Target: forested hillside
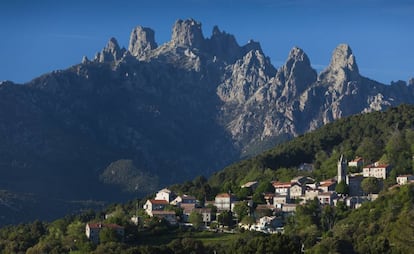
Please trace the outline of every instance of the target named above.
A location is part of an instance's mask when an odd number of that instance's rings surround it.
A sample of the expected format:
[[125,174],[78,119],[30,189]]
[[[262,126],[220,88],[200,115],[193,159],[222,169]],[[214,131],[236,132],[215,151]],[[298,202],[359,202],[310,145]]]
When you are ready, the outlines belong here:
[[381,196],[374,202],[367,203],[362,207],[354,211],[348,216],[336,224],[332,231],[327,234],[320,243],[313,248],[313,253],[411,253],[414,246],[414,227],[413,223],[414,217],[414,185],[410,185],[394,188]]
[[[366,164],[379,160],[389,163],[393,166],[390,178],[395,180],[395,176],[399,174],[412,173],[413,166],[412,157],[414,150],[414,107],[409,105],[402,105],[398,107],[391,108],[384,112],[376,112],[357,115],[341,119],[310,133],[305,134],[254,157],[231,165],[211,177],[208,182],[212,188],[227,191],[249,181],[276,178],[280,180],[287,180],[296,174],[307,174],[307,172],[297,172],[297,167],[302,163],[313,163],[315,168],[312,174],[318,180],[335,176],[336,172],[336,163],[342,153],[350,160],[357,156],[363,157]],[[394,183],[389,181],[388,185]]]

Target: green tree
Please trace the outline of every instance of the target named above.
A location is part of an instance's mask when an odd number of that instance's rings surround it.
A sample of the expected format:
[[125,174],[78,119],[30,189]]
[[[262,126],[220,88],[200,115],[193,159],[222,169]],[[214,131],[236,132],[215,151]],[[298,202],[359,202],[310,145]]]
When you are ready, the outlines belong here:
[[247,201],[240,201],[242,202],[238,202],[234,207],[234,210],[235,214],[237,217],[240,222],[245,216],[247,216],[249,214],[249,210],[250,208],[247,203]]
[[368,177],[364,179],[363,179],[361,183],[361,187],[364,192],[368,194],[379,193],[379,192],[381,189],[381,182],[378,178],[372,177]]
[[103,227],[99,234],[100,243],[105,244],[103,243],[118,242],[121,240],[120,237],[117,232],[113,229],[107,227]]
[[197,212],[193,211],[192,211],[189,216],[189,222],[192,223],[195,228],[198,229],[202,226],[203,222],[203,219],[201,214]]
[[345,181],[342,181],[336,185],[335,190],[336,192],[340,194],[344,194],[348,195],[349,193],[349,187],[346,183]]
[[254,222],[256,222],[254,218],[250,216],[244,216],[242,220],[241,219],[241,223],[247,225],[252,225],[256,223]]
[[221,225],[230,227],[234,225],[232,212],[230,211],[222,211],[218,216],[218,221]]
[[377,160],[381,157],[382,151],[381,147],[378,141],[373,141],[375,140],[371,137],[365,137],[361,142],[356,151],[357,152],[355,153],[363,158],[365,163],[370,163]]

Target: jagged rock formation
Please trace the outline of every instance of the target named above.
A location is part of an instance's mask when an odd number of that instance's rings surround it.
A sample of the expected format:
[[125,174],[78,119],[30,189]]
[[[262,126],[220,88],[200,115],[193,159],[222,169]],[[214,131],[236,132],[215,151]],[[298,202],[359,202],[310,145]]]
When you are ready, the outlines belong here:
[[[285,64],[278,69],[274,67],[257,42],[251,41],[241,47],[231,35],[214,26],[211,37],[204,38],[200,22],[190,19],[177,21],[173,27],[171,41],[157,46],[153,30],[139,26],[132,30],[128,50],[120,47],[113,37],[93,61],[83,58],[82,63],[65,70],[46,74],[24,85],[2,82],[0,88],[0,156],[2,180],[0,187],[17,191],[33,191],[74,198],[119,198],[119,194],[99,180],[120,185],[120,189],[131,189],[123,172],[133,176],[135,183],[141,182],[140,175],[158,184],[164,185],[189,179],[201,174],[207,175],[241,157],[257,153],[287,138],[301,134],[348,115],[382,109],[402,103],[414,103],[414,83],[397,82],[388,86],[361,76],[352,49],[343,43],[335,49],[329,66],[318,75],[304,51],[297,47],[291,49]],[[118,171],[106,170],[111,163],[120,160],[130,160],[134,167]],[[76,190],[71,187],[73,182],[77,182]],[[45,189],[44,181],[50,182]]]
[[141,26],[137,26],[132,32],[130,38],[128,50],[132,56],[133,56],[139,59],[145,59],[145,58],[150,51],[156,48],[157,48],[157,44],[155,41],[154,32],[153,30],[149,28],[145,28]]

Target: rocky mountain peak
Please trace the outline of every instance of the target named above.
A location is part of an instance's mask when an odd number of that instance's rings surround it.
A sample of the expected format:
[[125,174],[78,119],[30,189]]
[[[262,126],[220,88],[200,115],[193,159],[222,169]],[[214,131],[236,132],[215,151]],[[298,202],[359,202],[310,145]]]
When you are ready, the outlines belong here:
[[157,47],[157,43],[155,41],[154,31],[152,29],[140,26],[136,26],[131,33],[129,43],[128,51],[130,52],[132,56],[134,56],[138,58],[144,57],[148,52],[156,48]]
[[111,37],[107,44],[101,52],[96,55],[95,60],[101,62],[108,62],[117,61],[121,59],[125,50],[120,48],[118,43],[116,39],[113,37]]
[[349,45],[345,44],[340,44],[334,51],[331,60],[330,67],[336,69],[334,68],[339,68],[351,71],[352,72],[359,72],[354,55],[353,56],[352,50]]
[[252,51],[258,51],[262,53],[263,55],[263,53],[260,43],[253,40],[249,40],[247,44],[243,46],[243,52],[246,53]]
[[108,53],[115,54],[121,51],[119,45],[117,41],[114,37],[111,37],[107,44],[103,50],[103,51]]
[[355,58],[349,45],[345,44],[339,44],[333,52],[330,64],[320,75],[319,79],[324,80],[330,82],[335,80],[339,82],[350,81],[358,80],[360,78],[359,71]]
[[220,30],[217,26],[214,26],[211,38],[207,39],[207,50],[213,55],[217,57],[231,62],[235,60],[240,54],[240,47],[237,42],[234,36],[225,32]]
[[284,85],[283,95],[289,97],[298,95],[314,82],[316,81],[317,73],[311,66],[310,60],[304,51],[298,47],[294,47],[290,52],[287,59],[285,64],[279,69],[276,75],[276,79],[279,83]]
[[173,27],[172,36],[171,42],[173,46],[182,46],[196,48],[201,48],[203,44],[204,40],[204,36],[203,36],[201,27],[201,23],[196,21],[192,19],[183,20],[179,19],[181,20],[177,20]]

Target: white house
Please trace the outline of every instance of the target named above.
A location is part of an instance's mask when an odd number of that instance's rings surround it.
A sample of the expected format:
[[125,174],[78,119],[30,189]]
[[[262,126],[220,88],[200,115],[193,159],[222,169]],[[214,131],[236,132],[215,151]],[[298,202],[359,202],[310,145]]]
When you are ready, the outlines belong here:
[[275,195],[273,198],[273,205],[277,208],[281,208],[282,205],[285,204],[289,202],[289,198],[285,195]]
[[187,195],[183,195],[176,197],[172,202],[171,200],[170,204],[180,206],[180,204],[195,204],[197,203],[197,199],[193,196]]
[[327,180],[322,182],[321,182],[318,188],[322,190],[322,192],[334,191],[336,186],[336,182],[333,180]]
[[337,196],[336,192],[332,191],[328,191],[330,192],[323,192],[318,194],[318,197],[320,204],[325,205],[333,205],[334,203],[334,198],[335,200]]
[[317,189],[307,188],[305,191],[305,199],[308,200],[312,200],[316,197],[317,198],[319,193],[322,192],[321,189]]
[[226,211],[232,210],[234,206],[232,205],[236,199],[234,195],[227,193],[220,193],[222,194],[218,194],[215,198],[215,202],[214,204],[217,208],[217,209],[222,211],[224,210],[228,210]]
[[279,217],[273,216],[265,216],[260,218],[258,223],[257,224],[259,228],[263,230],[264,229],[280,227],[282,226],[282,221]]
[[381,164],[380,162],[376,162],[373,164],[368,165],[363,168],[363,177],[374,177],[379,178],[386,179],[390,172],[391,168],[389,164]]
[[120,238],[123,239],[124,235],[124,227],[120,226],[116,224],[112,224],[94,223],[87,223],[85,227],[85,233],[87,238],[93,242],[93,243],[98,244],[100,240],[99,235],[100,231],[104,228],[109,228],[115,231]]
[[414,176],[412,175],[401,175],[397,177],[396,180],[399,185],[403,185],[408,183],[412,181],[414,181]]
[[160,211],[164,210],[167,205],[169,205],[169,204],[166,200],[162,200],[150,199],[151,200],[147,200],[143,207],[147,214],[152,217],[153,215],[153,211]]
[[295,199],[300,197],[304,195],[304,188],[300,183],[296,182],[294,182],[290,188],[289,190],[290,194],[290,198]]
[[155,201],[156,200],[166,200],[167,202],[171,202],[174,198],[175,195],[174,194],[172,191],[166,188],[164,188],[156,193]]
[[363,163],[364,161],[362,157],[357,157],[353,160],[348,162],[348,166],[351,167],[357,167],[359,168],[363,166]]
[[291,182],[281,182],[275,181],[271,183],[275,189],[275,194],[278,195],[283,195],[288,197],[289,199],[290,193]]

